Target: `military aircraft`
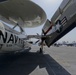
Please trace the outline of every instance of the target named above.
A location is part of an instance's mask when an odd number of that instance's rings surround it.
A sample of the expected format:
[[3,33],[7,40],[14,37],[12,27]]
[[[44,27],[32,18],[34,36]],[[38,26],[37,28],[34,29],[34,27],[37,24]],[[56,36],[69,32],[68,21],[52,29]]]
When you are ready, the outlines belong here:
[[[43,9],[38,5],[30,0],[0,0],[0,53],[18,52],[20,51],[27,50],[29,51],[31,48],[31,47],[28,41],[27,40],[29,36],[27,35],[25,35],[24,28],[28,27],[28,28],[40,26],[40,25],[44,24],[44,27],[42,29],[42,34],[40,35],[34,35],[42,40],[41,41],[40,53],[43,53],[43,43],[45,42],[48,47],[49,47],[58,40],[71,30],[76,26],[76,0],[63,0],[63,1],[60,6],[55,13],[51,19],[52,20],[48,20],[47,17],[47,16]],[[18,26],[20,31],[15,30],[16,26],[17,28]],[[11,25],[12,27],[12,28],[10,27]],[[10,26],[7,25],[9,24]],[[31,36],[30,38],[32,38]]]
[[[33,2],[29,0],[0,0],[0,53],[5,53],[17,51],[28,50],[30,49],[30,45],[26,39],[28,38],[26,34],[25,36],[24,28],[28,27],[28,28],[32,27],[36,27],[41,25],[42,24],[46,21],[46,14],[42,8]],[[17,26],[18,28],[19,26],[19,31],[15,30]],[[13,26],[12,27],[12,29],[9,25],[8,27],[8,24]]]

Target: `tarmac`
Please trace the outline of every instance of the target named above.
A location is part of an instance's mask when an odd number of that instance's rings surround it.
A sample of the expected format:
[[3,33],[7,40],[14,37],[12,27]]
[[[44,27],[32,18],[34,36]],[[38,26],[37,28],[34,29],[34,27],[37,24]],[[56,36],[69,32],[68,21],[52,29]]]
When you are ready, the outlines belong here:
[[32,46],[32,50],[29,51],[31,52],[26,52],[14,54],[0,54],[0,75],[76,75],[76,47],[69,47],[65,46],[57,47],[52,46],[49,48],[45,46],[44,49],[44,54],[39,54],[37,51],[39,50],[39,46]]

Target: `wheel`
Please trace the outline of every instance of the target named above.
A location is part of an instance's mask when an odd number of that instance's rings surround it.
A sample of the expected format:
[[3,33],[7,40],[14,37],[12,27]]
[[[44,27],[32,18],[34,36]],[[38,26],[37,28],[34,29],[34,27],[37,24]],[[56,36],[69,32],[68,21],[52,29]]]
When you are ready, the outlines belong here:
[[39,53],[42,54],[43,53],[43,49],[41,47]]

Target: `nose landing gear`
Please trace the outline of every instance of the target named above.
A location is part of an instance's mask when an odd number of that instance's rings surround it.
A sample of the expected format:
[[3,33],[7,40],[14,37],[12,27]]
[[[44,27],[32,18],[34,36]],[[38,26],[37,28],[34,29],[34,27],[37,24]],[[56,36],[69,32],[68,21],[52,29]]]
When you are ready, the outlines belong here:
[[40,48],[39,53],[42,54],[43,54],[43,48]]
[[46,37],[42,37],[41,39],[42,41],[41,42],[41,46],[39,52],[41,54],[43,54],[43,49],[45,38]]

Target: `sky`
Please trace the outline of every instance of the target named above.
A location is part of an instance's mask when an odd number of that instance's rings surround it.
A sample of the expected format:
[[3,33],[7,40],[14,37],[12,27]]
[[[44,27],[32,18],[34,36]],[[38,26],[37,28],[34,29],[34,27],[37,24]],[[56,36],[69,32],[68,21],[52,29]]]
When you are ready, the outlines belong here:
[[[44,10],[46,14],[48,19],[51,20],[52,17],[59,6],[61,4],[62,0],[31,0],[34,2],[44,9]],[[76,31],[76,28],[75,28],[71,31],[58,41],[59,42],[66,41],[73,42],[71,41],[76,41],[76,33],[75,35]],[[37,33],[41,34],[41,32],[43,25],[35,28],[26,28],[25,30],[26,34],[33,35],[33,34],[37,34]]]

